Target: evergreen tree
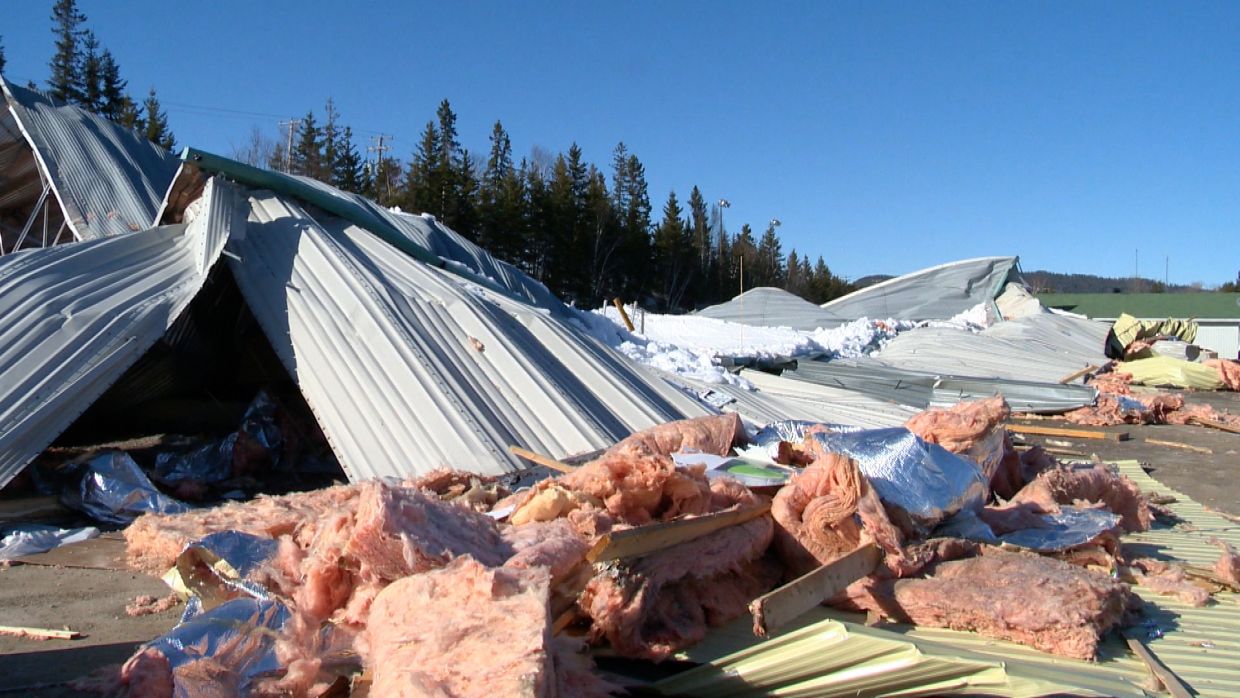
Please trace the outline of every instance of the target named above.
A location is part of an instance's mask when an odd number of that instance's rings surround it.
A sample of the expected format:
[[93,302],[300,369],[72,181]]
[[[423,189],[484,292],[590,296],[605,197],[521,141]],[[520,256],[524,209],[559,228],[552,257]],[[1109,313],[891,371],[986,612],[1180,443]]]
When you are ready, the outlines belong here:
[[81,48],[80,65],[78,71],[80,78],[81,106],[89,111],[100,113],[103,103],[102,91],[103,87],[100,44],[92,31],[86,30],[83,34]]
[[681,308],[684,295],[694,277],[694,266],[696,259],[692,234],[682,217],[683,213],[673,189],[663,208],[663,218],[654,233],[654,265],[659,284],[658,293],[662,300],[665,312]]
[[800,257],[794,248],[790,252],[787,259],[784,289],[790,293],[799,296],[804,297],[806,292],[806,284],[801,272]]
[[431,120],[426,125],[417,147],[410,160],[402,195],[402,206],[411,211],[428,212],[437,215],[435,203],[435,192],[437,188],[435,181],[435,167],[440,147],[439,131]]
[[335,168],[340,156],[341,142],[341,135],[339,121],[339,114],[334,105],[333,99],[329,97],[325,105],[325,120],[322,130],[321,158],[317,171],[313,176],[321,181],[330,183],[334,181]]
[[[137,116],[137,106],[130,97],[126,94],[127,82],[120,77],[119,68],[109,50],[103,49],[99,59],[99,96],[100,102],[98,110],[101,115],[108,119],[131,128],[136,120]],[[124,122],[131,113],[133,118],[128,124]]]
[[644,291],[648,276],[645,272],[650,255],[650,217],[651,209],[643,166],[637,156],[628,152],[622,141],[617,146],[613,154],[613,206],[619,221],[620,251],[613,291],[627,297],[636,297]]
[[336,143],[336,155],[331,161],[331,183],[342,190],[354,193],[363,193],[364,187],[364,172],[363,163],[358,150],[354,142],[351,127],[345,126]]
[[508,242],[508,233],[515,231],[514,212],[506,208],[505,190],[513,169],[510,140],[500,121],[495,121],[490,138],[491,148],[481,179],[479,194],[479,205],[480,225],[478,239],[479,244],[504,259],[513,251]]
[[172,150],[175,145],[175,138],[168,125],[167,118],[161,107],[154,87],[152,87],[143,103],[143,109],[146,116],[139,122],[139,128],[147,139],[167,150]]
[[81,88],[80,61],[81,53],[79,43],[82,38],[82,25],[86,17],[77,9],[76,0],[56,0],[52,11],[53,33],[56,37],[54,54],[49,64],[51,74],[48,81],[48,94],[54,99],[67,103],[78,104],[82,102],[83,96]]
[[732,244],[733,264],[735,264],[735,278],[738,284],[730,291],[738,294],[754,287],[753,278],[755,264],[757,256],[757,249],[751,227],[747,223],[742,225],[741,231],[735,238]]
[[770,286],[779,287],[783,285],[784,275],[782,250],[780,241],[775,231],[776,221],[771,221],[758,244],[752,280],[752,286]]
[[5,57],[2,36],[0,36],[0,74],[3,74],[6,64],[6,59]]
[[618,251],[621,247],[617,218],[603,173],[591,165],[587,177],[587,185],[583,205],[585,234],[588,245],[589,272],[585,279],[587,284],[579,300],[591,307],[606,299],[619,259]]
[[323,162],[322,148],[323,144],[323,134],[321,128],[317,125],[312,109],[303,118],[299,126],[297,140],[294,144],[291,153],[291,173],[322,180]]

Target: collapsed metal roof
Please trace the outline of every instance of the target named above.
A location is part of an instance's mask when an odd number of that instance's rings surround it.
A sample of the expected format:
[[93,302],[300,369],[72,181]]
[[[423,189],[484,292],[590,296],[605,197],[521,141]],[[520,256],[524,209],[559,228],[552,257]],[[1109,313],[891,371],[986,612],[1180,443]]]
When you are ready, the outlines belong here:
[[[460,467],[494,475],[522,467],[506,448],[516,444],[558,457],[605,447],[636,430],[674,419],[708,413],[704,407],[597,344],[584,351],[606,359],[598,368],[570,367],[559,359],[567,344],[590,345],[594,340],[561,331],[556,352],[501,306],[455,277],[411,259],[361,228],[335,217],[314,217],[295,202],[269,192],[255,192],[249,200],[250,222],[244,236],[234,235],[228,246],[231,271],[272,345],[298,385],[350,477],[403,476],[440,467]],[[613,376],[623,380],[623,389],[616,389]]]
[[[155,215],[180,163],[171,154],[111,121],[73,106],[58,105],[40,92],[10,84],[0,78],[0,88],[6,101],[8,116],[0,130],[0,144],[10,142],[16,150],[29,148],[38,167],[39,207],[54,200],[58,204],[72,239],[84,240],[146,230],[156,224]],[[30,180],[24,186],[35,186]]]
[[804,299],[783,289],[771,287],[757,287],[744,292],[726,302],[707,307],[697,312],[701,316],[756,326],[785,327],[805,331],[836,327],[849,320]]
[[222,249],[234,219],[226,214],[231,191],[210,184],[201,203],[202,213],[187,224],[155,228],[139,234],[121,235],[0,256],[0,349],[0,487],[9,482],[133,365],[168,329],[201,288]]
[[950,318],[981,303],[993,301],[1016,268],[1019,258],[1010,256],[977,258],[952,262],[909,273],[859,290],[823,304],[823,309],[844,320],[868,319],[929,320]]

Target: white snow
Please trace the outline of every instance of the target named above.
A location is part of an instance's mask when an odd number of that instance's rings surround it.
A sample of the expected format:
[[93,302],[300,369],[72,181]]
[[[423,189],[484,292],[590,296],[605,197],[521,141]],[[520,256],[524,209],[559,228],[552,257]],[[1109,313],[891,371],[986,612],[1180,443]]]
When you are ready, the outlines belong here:
[[[640,363],[709,383],[725,383],[752,389],[752,384],[720,366],[719,357],[742,357],[762,360],[805,357],[856,358],[878,350],[900,332],[914,328],[920,324],[907,321],[862,319],[831,329],[822,328],[809,332],[783,327],[759,327],[693,315],[666,315],[649,313],[639,308],[625,307],[636,330],[629,333],[614,306],[607,306],[593,311],[574,310],[580,325],[590,334]],[[943,323],[973,331],[981,328],[975,320],[986,318],[986,307],[980,306]]]

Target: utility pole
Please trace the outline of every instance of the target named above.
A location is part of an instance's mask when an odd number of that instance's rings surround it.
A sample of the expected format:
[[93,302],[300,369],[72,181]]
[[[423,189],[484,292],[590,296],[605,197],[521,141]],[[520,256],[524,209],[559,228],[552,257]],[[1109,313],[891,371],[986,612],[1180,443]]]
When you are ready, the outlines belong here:
[[382,172],[386,191],[386,199],[390,201],[391,195],[390,178],[383,167],[384,159],[384,153],[392,148],[385,144],[385,139],[389,141],[394,137],[381,133],[376,136],[371,136],[370,140],[373,145],[367,146],[367,151],[376,153],[376,162],[373,170],[373,176],[377,178]]
[[293,133],[301,124],[301,119],[290,119],[287,121],[280,121],[279,126],[288,126],[288,144],[284,146],[284,173],[287,174],[293,171]]

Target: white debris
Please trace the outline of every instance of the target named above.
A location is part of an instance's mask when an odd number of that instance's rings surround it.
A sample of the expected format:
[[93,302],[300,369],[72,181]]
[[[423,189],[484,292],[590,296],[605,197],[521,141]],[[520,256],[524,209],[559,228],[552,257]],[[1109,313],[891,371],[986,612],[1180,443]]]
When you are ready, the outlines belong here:
[[0,560],[10,560],[27,555],[42,553],[66,544],[85,541],[100,536],[100,531],[94,527],[87,527],[71,529],[61,529],[54,526],[31,524],[21,524],[9,529],[5,536],[0,541]]

